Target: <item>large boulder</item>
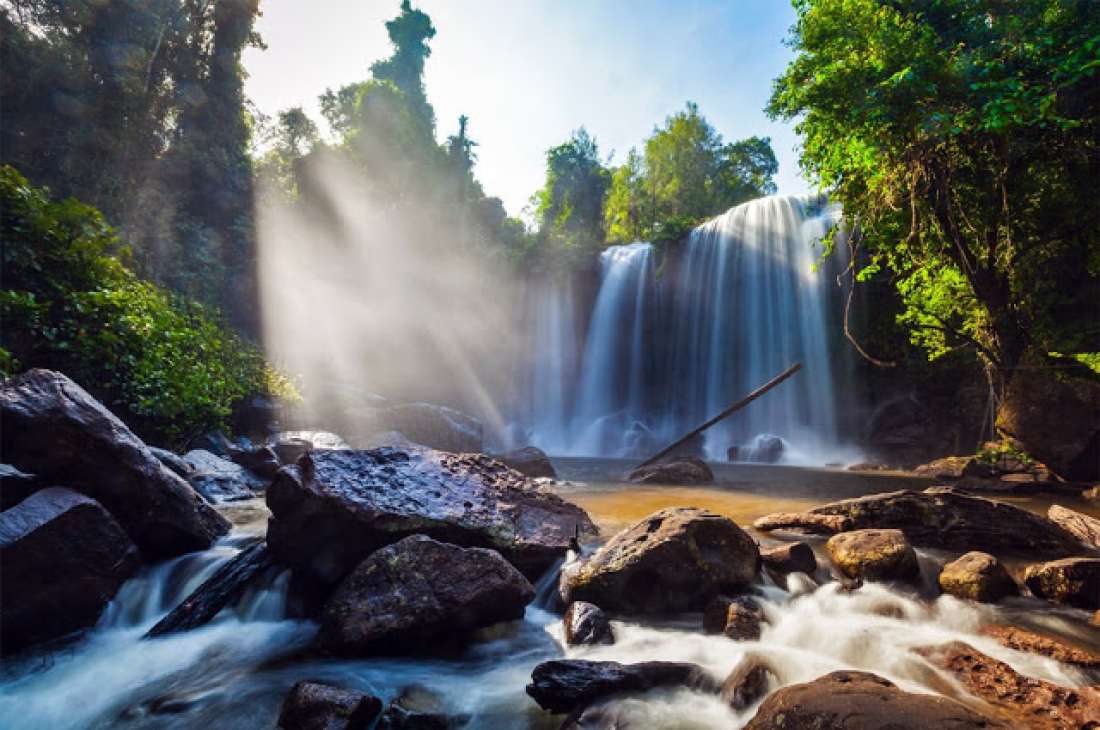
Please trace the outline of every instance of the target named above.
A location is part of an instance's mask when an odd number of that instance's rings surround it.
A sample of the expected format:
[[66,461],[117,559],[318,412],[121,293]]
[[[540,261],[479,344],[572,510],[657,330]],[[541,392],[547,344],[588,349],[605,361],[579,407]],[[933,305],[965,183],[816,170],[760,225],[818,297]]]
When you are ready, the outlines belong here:
[[627,477],[629,481],[642,484],[666,484],[675,485],[708,484],[713,483],[714,476],[708,465],[699,458],[682,456],[677,456],[634,469]]
[[120,525],[97,501],[67,489],[48,488],[36,492],[11,509],[0,513],[0,581],[0,650],[7,654],[46,640],[57,638],[93,624],[120,587],[139,567],[138,551]]
[[653,661],[624,665],[613,661],[565,660],[550,660],[539,665],[532,671],[532,681],[526,687],[527,694],[542,708],[555,713],[575,712],[611,695],[643,692],[660,687],[686,687],[708,692],[717,692],[718,684],[700,666],[690,663]]
[[1100,549],[1100,519],[1055,504],[1048,509],[1048,517],[1054,522],[1075,536],[1085,544],[1093,548]]
[[452,408],[426,403],[406,403],[378,410],[373,421],[377,431],[398,431],[414,442],[434,449],[455,453],[472,453],[481,452],[483,447],[483,425],[479,420]]
[[1024,583],[1035,596],[1057,602],[1088,610],[1100,609],[1100,558],[1069,558],[1030,566],[1025,569]]
[[278,727],[282,730],[368,730],[381,711],[382,703],[380,699],[368,694],[310,681],[302,681],[295,684],[284,700],[278,721]]
[[919,577],[919,566],[915,551],[902,531],[894,529],[862,529],[835,535],[826,542],[826,549],[832,561],[844,576],[853,579],[913,582]]
[[499,622],[522,618],[526,605],[534,598],[534,588],[521,574],[495,551],[482,548],[465,548],[437,541],[422,535],[413,535],[377,551],[361,563],[339,586],[325,605],[318,642],[327,649],[344,656],[363,656],[381,652],[406,652],[427,647],[438,638],[451,637]]
[[982,715],[960,703],[943,697],[905,692],[889,681],[874,674],[855,671],[837,671],[806,683],[789,685],[767,697],[745,730],[925,730],[930,727],[954,730],[1009,730],[1010,725]]
[[1002,433],[1018,442],[1026,452],[1040,460],[1064,478],[1076,481],[1100,480],[1100,384],[1094,380],[1069,376],[1057,370],[1041,367],[1024,367],[1016,370],[1007,387],[996,420],[996,428]]
[[257,491],[261,491],[267,486],[267,481],[233,461],[218,456],[208,451],[198,449],[187,452],[182,458],[192,470],[187,478],[190,485],[212,504],[244,500],[255,497]]
[[594,604],[582,601],[574,601],[567,606],[563,619],[563,632],[565,643],[569,645],[614,644],[615,640],[613,631],[609,621],[601,609]]
[[563,555],[576,534],[596,531],[584,510],[538,488],[533,482],[495,460],[480,454],[456,455],[427,450],[408,452],[392,449],[364,451],[313,451],[303,455],[297,464],[281,469],[265,497],[272,512],[267,540],[276,558],[326,584],[336,583],[372,551],[412,534],[422,534],[457,545],[487,547],[500,552],[529,577],[536,577]]
[[938,582],[943,592],[961,599],[990,603],[995,603],[1007,597],[1018,595],[1019,588],[1002,564],[994,556],[978,551],[971,551],[944,566],[938,578]]
[[617,534],[588,559],[568,565],[562,572],[560,589],[564,601],[583,600],[595,603],[606,610],[633,613],[656,613],[701,610],[714,596],[727,591],[735,591],[753,582],[759,572],[760,558],[757,546],[751,537],[728,518],[698,508],[671,508],[653,514],[632,527]]
[[537,478],[543,477],[557,479],[556,471],[546,453],[536,447],[528,446],[507,452],[497,457],[503,463],[528,477]]
[[229,530],[230,525],[183,480],[163,465],[120,420],[65,375],[47,370],[31,370],[0,384],[0,416],[4,425],[0,438],[0,451],[9,462],[54,483],[66,484],[101,503],[115,517],[148,559],[163,558],[206,548]]
[[1080,554],[1084,548],[1078,539],[1051,520],[1012,505],[974,496],[950,487],[934,487],[919,492],[909,490],[877,494],[834,502],[811,510],[809,514],[838,516],[850,519],[850,529],[899,529],[916,546],[963,552],[977,550],[993,553],[1054,558]]
[[947,672],[971,694],[984,701],[994,714],[1013,728],[1030,728],[1036,730],[1062,730],[1066,728],[1095,728],[1100,714],[1100,689],[1087,687],[1077,688],[1063,687],[1045,680],[1019,674],[1009,665],[985,654],[964,643],[956,641],[942,646],[924,648],[917,651],[935,666]]

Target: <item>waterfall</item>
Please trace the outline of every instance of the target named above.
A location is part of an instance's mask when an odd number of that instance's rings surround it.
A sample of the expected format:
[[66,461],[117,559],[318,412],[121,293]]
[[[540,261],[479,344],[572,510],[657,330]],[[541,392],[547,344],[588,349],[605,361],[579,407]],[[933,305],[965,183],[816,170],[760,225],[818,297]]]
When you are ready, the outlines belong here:
[[575,326],[574,301],[570,282],[547,281],[536,286],[532,300],[533,354],[530,397],[531,411],[535,416],[530,431],[529,438],[546,450],[555,453],[563,453],[568,450],[568,425],[570,398],[576,369],[578,333]]

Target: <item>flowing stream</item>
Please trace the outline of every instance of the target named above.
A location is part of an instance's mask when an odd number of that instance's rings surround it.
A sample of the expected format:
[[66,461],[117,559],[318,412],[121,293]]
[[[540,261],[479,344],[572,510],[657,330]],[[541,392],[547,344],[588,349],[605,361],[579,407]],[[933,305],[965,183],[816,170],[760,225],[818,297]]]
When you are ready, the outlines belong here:
[[[461,656],[446,658],[408,657],[336,660],[304,654],[317,628],[312,622],[284,619],[287,573],[274,571],[207,627],[151,640],[139,638],[162,616],[263,529],[261,505],[235,506],[236,530],[214,548],[149,568],[126,584],[97,626],[75,644],[5,663],[0,681],[0,726],[8,730],[50,730],[57,728],[274,728],[282,699],[294,682],[310,678],[368,691],[390,701],[405,687],[420,686],[438,693],[452,713],[468,716],[467,728],[551,730],[562,721],[541,711],[523,692],[532,670],[540,661],[563,656],[629,662],[658,660],[695,661],[721,680],[747,655],[765,658],[783,684],[810,680],[834,669],[853,668],[875,672],[912,691],[958,694],[958,686],[910,649],[960,639],[1028,674],[1071,687],[1097,681],[1049,659],[1007,649],[975,632],[986,622],[1011,622],[1059,633],[1085,647],[1100,651],[1100,638],[1071,612],[1031,599],[1015,599],[994,607],[967,603],[948,597],[929,598],[873,583],[847,594],[820,571],[814,579],[797,573],[781,586],[768,582],[758,588],[768,621],[758,642],[738,642],[701,633],[701,616],[692,614],[656,621],[616,621],[614,646],[563,648],[554,597],[556,569],[537,582],[538,597],[521,620],[484,629]],[[623,463],[588,459],[560,460],[562,495],[587,507],[606,537],[644,511],[670,504],[699,504],[731,516],[742,524],[765,512],[813,501],[906,486],[905,480],[778,467],[730,466],[719,470],[720,485],[706,488],[647,487],[644,496],[613,478]],[[619,710],[643,728],[737,728],[752,716],[754,708],[736,715],[716,698],[686,691],[657,691],[624,701]],[[920,551],[926,580],[938,555]]]

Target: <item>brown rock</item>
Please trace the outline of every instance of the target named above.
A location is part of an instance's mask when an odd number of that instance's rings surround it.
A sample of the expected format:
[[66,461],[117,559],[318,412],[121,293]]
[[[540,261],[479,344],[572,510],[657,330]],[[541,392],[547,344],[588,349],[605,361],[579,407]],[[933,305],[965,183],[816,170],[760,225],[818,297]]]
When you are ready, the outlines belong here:
[[947,456],[918,466],[912,471],[919,476],[943,480],[956,480],[961,479],[966,471],[976,460],[974,456]]
[[1002,564],[993,556],[983,552],[971,551],[944,566],[938,580],[940,586],[944,593],[963,599],[991,603],[995,603],[1006,597],[1019,594],[1019,588]]
[[1085,499],[1091,501],[1100,501],[1100,485],[1097,485],[1083,491],[1081,496]]
[[994,639],[1004,646],[1019,651],[1033,653],[1048,657],[1060,662],[1089,669],[1100,668],[1100,656],[1072,645],[1059,638],[1040,634],[1016,627],[1000,625],[992,625],[981,628],[980,634]]
[[1084,544],[1090,547],[1100,549],[1100,520],[1056,504],[1050,507],[1048,511],[1048,517],[1067,531],[1079,538]]
[[1092,617],[1090,621],[1091,625],[1098,627],[1100,627],[1100,610],[1097,610]]
[[951,673],[969,692],[987,703],[997,715],[1014,727],[1057,730],[1095,727],[1095,722],[1100,716],[1100,691],[1093,688],[1070,689],[1046,681],[1021,675],[1005,663],[983,654],[965,643],[952,642],[946,645],[917,650],[936,666]]
[[758,549],[752,538],[729,519],[698,508],[671,508],[656,513],[616,535],[587,560],[566,566],[561,575],[561,595],[566,604],[574,600],[590,601],[607,610],[618,612],[655,613],[700,610],[716,595],[750,584],[758,574],[760,562]]
[[368,730],[382,708],[381,700],[368,694],[308,681],[296,683],[284,700],[277,726],[283,730]]
[[850,518],[842,515],[823,515],[808,513],[773,513],[757,519],[753,524],[754,528],[763,531],[786,530],[798,530],[814,534],[835,534],[852,529],[853,523]]
[[563,618],[563,630],[565,643],[569,645],[614,644],[615,640],[613,630],[606,616],[600,608],[594,604],[582,601],[574,601],[568,605]]
[[769,695],[745,730],[926,730],[931,728],[957,730],[1007,730],[1011,725],[982,715],[960,703],[943,697],[905,692],[899,689],[890,681],[869,673],[853,671],[837,671],[809,682],[787,686]]
[[774,547],[761,549],[761,558],[764,566],[780,574],[800,572],[812,575],[817,569],[816,557],[811,547],[803,542],[793,542]]
[[714,482],[714,475],[707,464],[699,458],[683,456],[675,456],[662,461],[635,469],[627,477],[628,481],[644,484],[669,484],[674,485],[697,484],[709,484]]
[[534,598],[534,588],[518,571],[494,551],[482,548],[465,548],[436,541],[422,535],[413,535],[373,553],[348,575],[325,604],[318,640],[320,645],[337,654],[348,656],[362,656],[382,652],[405,652],[427,648],[433,640],[446,636],[457,636],[498,622],[523,618],[525,606]]
[[763,610],[755,600],[748,596],[733,596],[716,596],[705,608],[703,614],[703,628],[706,633],[722,633],[733,640],[759,640],[761,633],[761,625],[764,620]]
[[526,476],[534,478],[546,478],[557,479],[557,474],[547,454],[533,445],[508,452],[497,457],[501,461],[508,466]]
[[1024,581],[1029,590],[1037,597],[1089,610],[1100,608],[1100,558],[1070,558],[1030,566],[1025,570]]
[[998,555],[1010,554],[1031,557],[1051,558],[1079,555],[1082,548],[1078,539],[1050,520],[1015,506],[968,494],[950,487],[935,487],[919,492],[907,490],[873,495],[834,502],[811,510],[810,514],[849,517],[853,529],[897,529],[903,531],[911,543],[917,546],[964,552],[978,550]]
[[881,529],[865,529],[834,535],[826,544],[826,548],[833,562],[844,576],[852,579],[912,581],[919,577],[919,568],[915,552],[903,533],[899,530]]
[[717,684],[700,666],[689,663],[652,661],[625,665],[616,662],[604,662],[581,660],[551,660],[538,665],[532,673],[532,681],[526,686],[526,691],[540,707],[555,713],[568,713],[577,711],[611,695],[630,692],[642,692],[659,687],[673,687],[680,686],[712,692],[719,690]]
[[720,693],[722,698],[734,711],[739,712],[743,711],[754,704],[766,695],[768,690],[770,681],[775,678],[775,674],[763,659],[749,656],[743,659],[728,676],[721,686]]

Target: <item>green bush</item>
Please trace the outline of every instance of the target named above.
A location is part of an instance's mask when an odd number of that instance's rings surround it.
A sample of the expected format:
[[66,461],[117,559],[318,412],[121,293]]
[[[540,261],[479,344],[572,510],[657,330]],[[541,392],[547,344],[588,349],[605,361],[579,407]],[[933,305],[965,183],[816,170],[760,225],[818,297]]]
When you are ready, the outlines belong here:
[[152,442],[177,446],[210,429],[226,428],[235,403],[254,393],[296,398],[292,383],[269,366],[259,348],[235,334],[216,312],[142,280],[127,268],[129,252],[97,210],[72,199],[52,202],[46,190],[32,187],[18,172],[7,166],[0,168],[0,232],[3,242],[3,290],[0,294],[0,364],[6,373],[26,368],[45,367],[62,371],[102,400],[134,429]]

